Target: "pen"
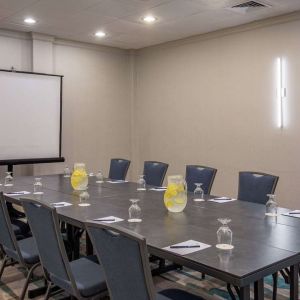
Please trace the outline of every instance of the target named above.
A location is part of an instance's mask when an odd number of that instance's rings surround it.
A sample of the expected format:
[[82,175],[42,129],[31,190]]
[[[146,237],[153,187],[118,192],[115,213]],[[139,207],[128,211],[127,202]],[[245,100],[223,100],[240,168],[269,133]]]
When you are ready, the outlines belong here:
[[289,212],[289,214],[300,214],[300,212]]
[[94,221],[99,221],[104,222],[115,221],[115,219],[94,219]]
[[16,194],[17,195],[22,195],[26,193],[23,192],[9,192],[5,194],[10,195]]
[[170,248],[180,249],[181,248],[200,248],[200,245],[173,245],[175,246],[170,246]]

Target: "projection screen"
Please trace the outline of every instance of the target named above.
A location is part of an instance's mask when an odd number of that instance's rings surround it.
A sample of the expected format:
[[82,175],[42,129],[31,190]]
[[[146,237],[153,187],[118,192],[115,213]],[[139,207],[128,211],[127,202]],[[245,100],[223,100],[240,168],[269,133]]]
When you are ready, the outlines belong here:
[[0,164],[6,164],[11,165],[15,164],[51,162],[63,161],[61,153],[62,95],[62,76],[37,73],[20,72],[0,70],[0,106],[1,110],[0,125]]

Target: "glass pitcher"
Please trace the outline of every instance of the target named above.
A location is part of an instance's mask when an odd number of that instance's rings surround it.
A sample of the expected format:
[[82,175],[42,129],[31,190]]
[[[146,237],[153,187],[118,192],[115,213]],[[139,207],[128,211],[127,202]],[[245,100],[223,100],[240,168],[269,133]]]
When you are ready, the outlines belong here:
[[88,176],[86,171],[86,167],[84,163],[75,163],[74,166],[74,170],[71,177],[71,184],[74,190],[83,191],[81,190],[86,190],[88,185]]
[[187,190],[186,183],[182,175],[176,175],[174,176],[168,176],[168,185],[164,195],[164,203],[167,209],[171,212],[182,212],[185,208],[187,204]]

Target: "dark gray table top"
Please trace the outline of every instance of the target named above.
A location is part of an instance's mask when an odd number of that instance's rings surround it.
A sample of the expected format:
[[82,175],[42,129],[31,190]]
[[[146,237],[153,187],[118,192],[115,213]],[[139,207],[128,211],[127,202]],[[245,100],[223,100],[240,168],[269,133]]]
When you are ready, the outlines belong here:
[[[80,227],[84,221],[113,215],[125,220],[117,224],[141,234],[147,238],[147,242],[150,252],[181,264],[198,270],[240,286],[248,284],[264,276],[291,265],[300,262],[300,220],[290,217],[280,216],[276,218],[265,217],[265,206],[241,201],[237,201],[220,204],[212,202],[193,202],[190,194],[186,209],[181,213],[169,213],[164,206],[163,199],[163,192],[151,191],[137,192],[135,183],[124,183],[112,184],[107,182],[100,184],[96,183],[94,177],[90,177],[88,192],[90,196],[89,202],[91,206],[83,207],[78,206],[79,200],[78,193],[74,192],[70,185],[70,179],[59,175],[42,176],[44,191],[43,201],[50,203],[65,201],[74,205],[56,209],[63,219]],[[228,217],[232,219],[230,226],[233,232],[233,239],[234,249],[230,251],[221,251],[216,248],[217,239],[216,232],[220,225],[217,220],[221,217]],[[162,248],[173,244],[185,241],[190,239],[196,240],[211,245],[211,247],[188,255],[182,256],[163,250]],[[139,198],[144,221],[134,224],[128,222],[129,198]],[[34,177],[16,177],[13,189],[17,191],[25,190],[32,191]],[[288,210],[280,209],[281,213]]]

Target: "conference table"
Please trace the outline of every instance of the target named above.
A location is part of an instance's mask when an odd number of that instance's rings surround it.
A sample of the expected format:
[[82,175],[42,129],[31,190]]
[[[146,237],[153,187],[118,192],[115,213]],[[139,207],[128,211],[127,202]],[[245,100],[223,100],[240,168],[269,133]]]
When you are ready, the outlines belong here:
[[[200,202],[193,201],[193,194],[188,194],[188,204],[182,213],[169,213],[163,203],[163,191],[153,191],[148,187],[146,191],[137,191],[137,184],[132,182],[112,183],[107,182],[96,183],[96,177],[89,177],[88,192],[90,196],[88,200],[89,206],[79,206],[80,202],[79,193],[73,190],[70,184],[70,179],[58,174],[41,176],[43,185],[43,196],[41,201],[50,204],[61,202],[71,203],[73,205],[57,208],[60,219],[68,224],[69,228],[84,228],[84,221],[113,216],[124,220],[114,224],[133,231],[146,237],[148,250],[150,254],[219,279],[236,287],[242,300],[250,299],[250,285],[254,284],[254,299],[264,299],[264,289],[263,278],[288,267],[290,274],[290,299],[298,300],[298,278],[300,258],[300,219],[282,215],[290,210],[280,207],[278,217],[265,217],[265,205],[256,204],[238,200],[230,202],[218,203],[210,201]],[[233,232],[233,242],[234,248],[230,250],[221,250],[216,248],[217,240],[217,231],[221,224],[216,219],[225,217],[231,219],[230,227]],[[189,240],[193,240],[210,245],[210,247],[185,255],[172,252],[163,248]],[[128,223],[129,199],[140,199],[139,205],[142,210],[142,223]],[[14,177],[13,191],[27,191],[32,192],[33,188],[34,177],[30,176]],[[8,199],[13,203],[18,204],[20,196],[12,196]],[[206,201],[215,197],[207,195]]]

